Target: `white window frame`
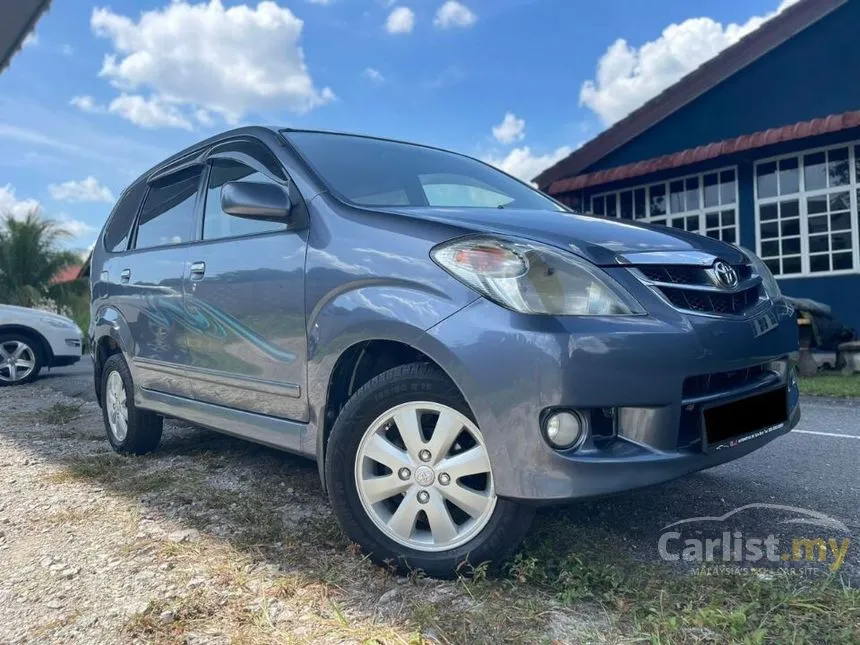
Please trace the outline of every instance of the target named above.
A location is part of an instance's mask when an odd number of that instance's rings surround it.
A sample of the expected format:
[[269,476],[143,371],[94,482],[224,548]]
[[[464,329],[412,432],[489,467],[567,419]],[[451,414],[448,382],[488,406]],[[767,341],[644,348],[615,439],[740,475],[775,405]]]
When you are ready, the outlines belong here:
[[[629,191],[634,195],[636,190],[645,189],[645,202],[646,214],[644,218],[636,219],[635,214],[633,219],[624,221],[651,223],[656,221],[665,222],[666,228],[673,228],[670,223],[673,218],[686,218],[692,216],[697,216],[699,220],[699,229],[693,232],[707,237],[706,213],[719,213],[730,208],[734,210],[734,226],[735,236],[734,245],[741,246],[741,218],[739,196],[739,175],[737,166],[726,166],[710,170],[671,178],[661,181],[649,182],[602,193],[597,193],[589,197],[590,212],[594,213],[593,205],[596,198],[604,197],[604,216],[607,217],[606,198],[611,197],[615,199],[616,207],[616,219],[620,219],[620,194]],[[718,177],[724,171],[733,171],[735,187],[733,203],[709,207],[704,206],[704,177],[715,173]],[[698,198],[699,208],[679,213],[670,213],[670,184],[681,181],[686,185],[686,180],[691,178],[698,178]],[[666,214],[651,216],[651,209],[650,188],[654,186],[663,186],[665,193]],[[717,229],[721,232],[728,227],[720,225]]]
[[[761,236],[760,205],[776,204],[796,198],[799,203],[799,215],[801,250],[801,273],[775,275],[778,280],[845,275],[860,274],[860,233],[858,221],[858,207],[857,192],[860,188],[860,184],[855,157],[855,148],[860,145],[860,139],[831,145],[805,149],[789,153],[757,160],[753,169],[754,207],[756,253],[761,256]],[[853,268],[811,272],[810,265],[808,217],[808,198],[846,191],[849,191]],[[849,181],[848,186],[830,187],[806,191],[803,158],[806,155],[848,147]],[[776,162],[778,177],[780,159],[798,159],[799,192],[759,199],[758,190],[758,165]],[[768,241],[782,241],[781,236]],[[833,249],[828,252],[832,261]]]

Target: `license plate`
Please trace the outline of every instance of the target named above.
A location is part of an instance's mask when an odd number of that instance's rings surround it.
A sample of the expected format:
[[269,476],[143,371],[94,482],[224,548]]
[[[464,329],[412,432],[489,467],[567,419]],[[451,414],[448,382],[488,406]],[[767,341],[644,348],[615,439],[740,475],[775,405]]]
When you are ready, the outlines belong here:
[[745,398],[729,403],[706,408],[703,412],[707,449],[712,450],[734,447],[782,428],[788,419],[787,394],[786,388],[780,388],[765,393]]
[[770,331],[779,325],[776,313],[771,310],[756,318],[751,321],[754,333],[754,337],[758,337]]

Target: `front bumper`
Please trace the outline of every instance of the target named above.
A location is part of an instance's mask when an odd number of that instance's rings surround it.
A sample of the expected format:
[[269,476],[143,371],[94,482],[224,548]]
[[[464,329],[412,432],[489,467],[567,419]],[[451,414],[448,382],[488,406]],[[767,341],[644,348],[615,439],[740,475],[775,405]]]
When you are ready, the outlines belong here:
[[82,358],[84,345],[82,332],[76,327],[69,327],[67,328],[52,328],[44,334],[51,350],[48,362],[49,367],[59,367],[71,365],[77,363]]
[[[792,429],[801,419],[796,384],[790,376],[796,356],[797,334],[793,310],[780,304],[771,307],[779,324],[757,338],[750,320],[684,315],[668,308],[657,316],[559,318],[519,315],[481,299],[427,331],[418,348],[435,358],[460,387],[482,430],[490,454],[496,491],[501,497],[536,502],[549,502],[608,494],[658,483],[739,458]],[[707,449],[702,428],[701,408],[775,389],[788,389],[788,421],[765,434],[721,450]],[[541,416],[554,407],[586,411],[592,419],[607,419],[592,438],[574,452],[555,451],[543,439],[540,429]]]

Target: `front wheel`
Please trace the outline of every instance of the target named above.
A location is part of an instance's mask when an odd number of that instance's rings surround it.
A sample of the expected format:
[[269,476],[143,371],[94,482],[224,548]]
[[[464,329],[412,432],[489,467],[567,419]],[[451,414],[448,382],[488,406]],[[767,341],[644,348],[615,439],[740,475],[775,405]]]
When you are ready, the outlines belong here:
[[474,565],[489,561],[498,562],[514,552],[530,526],[533,510],[497,497],[489,454],[483,436],[457,388],[440,370],[425,363],[398,366],[374,378],[353,395],[339,416],[331,434],[326,459],[326,482],[334,510],[347,535],[380,563],[392,563],[401,569],[420,569],[431,576],[450,577],[464,560]]
[[7,385],[19,385],[31,382],[37,378],[44,363],[44,358],[38,344],[29,337],[21,334],[1,334],[0,339],[0,386]]

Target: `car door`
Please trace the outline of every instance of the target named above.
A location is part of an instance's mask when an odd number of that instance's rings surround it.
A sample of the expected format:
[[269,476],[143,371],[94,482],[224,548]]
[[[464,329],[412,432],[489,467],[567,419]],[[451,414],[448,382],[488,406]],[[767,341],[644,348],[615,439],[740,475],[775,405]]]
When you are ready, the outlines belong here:
[[[307,239],[303,204],[274,155],[260,142],[244,139],[226,143],[211,152],[207,164],[207,181],[198,215],[198,243],[192,247],[189,272],[184,279],[185,306],[197,323],[187,338],[190,364],[193,370],[198,400],[237,409],[305,422],[308,414],[305,394],[307,346],[304,311],[304,269]],[[228,182],[277,183],[289,188],[294,206],[289,223],[243,219],[226,214],[221,207],[221,187]]]
[[194,395],[193,383],[187,372],[188,354],[185,340],[191,323],[184,305],[183,280],[186,273],[188,246],[195,238],[195,217],[198,197],[205,167],[198,164],[158,178],[149,184],[135,224],[129,250],[121,256],[112,258],[107,269],[116,294],[115,301],[130,329],[133,345],[129,350],[136,384],[147,389],[190,398]]

